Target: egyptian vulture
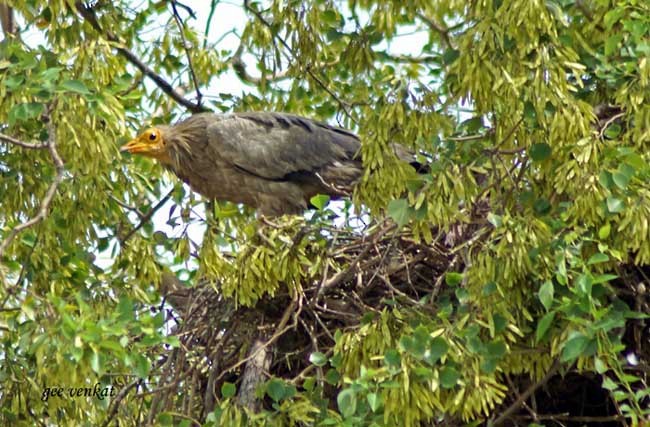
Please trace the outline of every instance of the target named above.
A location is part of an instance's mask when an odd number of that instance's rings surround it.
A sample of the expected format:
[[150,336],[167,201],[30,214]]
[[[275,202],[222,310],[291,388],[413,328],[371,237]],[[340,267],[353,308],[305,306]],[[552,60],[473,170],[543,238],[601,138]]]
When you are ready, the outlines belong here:
[[[271,216],[300,213],[310,206],[310,199],[317,194],[324,194],[336,198],[349,195],[362,173],[359,138],[350,131],[292,114],[267,112],[248,112],[225,114],[200,113],[172,126],[159,125],[148,129],[123,146],[120,150],[153,158],[172,171],[195,191],[210,199],[223,200],[244,204],[257,209],[261,214]],[[403,147],[396,146],[398,156],[407,161],[412,158]]]

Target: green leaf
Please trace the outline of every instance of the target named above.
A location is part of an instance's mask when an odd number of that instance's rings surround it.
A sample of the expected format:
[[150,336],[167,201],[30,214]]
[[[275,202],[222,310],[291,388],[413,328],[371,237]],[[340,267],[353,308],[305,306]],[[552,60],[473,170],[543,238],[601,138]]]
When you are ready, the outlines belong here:
[[462,273],[454,272],[447,272],[445,276],[445,283],[450,286],[457,286],[462,281],[463,277]]
[[582,274],[578,277],[577,282],[577,287],[581,294],[589,296],[591,295],[592,285],[593,283],[589,275],[585,274]]
[[135,372],[139,377],[144,379],[148,376],[151,366],[150,362],[148,358],[141,354],[137,354],[134,356],[136,363]]
[[389,366],[396,367],[400,367],[401,365],[401,357],[398,351],[394,349],[389,349],[385,351],[384,356],[384,363]]
[[579,334],[574,337],[570,339],[564,344],[561,356],[561,362],[570,362],[574,360],[583,354],[587,347],[591,339],[583,335]]
[[332,385],[336,385],[340,382],[341,377],[340,373],[335,369],[329,369],[325,375],[325,380],[328,384]]
[[382,403],[382,395],[378,393],[368,393],[367,398],[367,400],[371,410],[375,413],[381,407]]
[[313,364],[320,367],[320,366],[324,366],[327,362],[327,357],[321,352],[312,352],[309,358],[309,361]]
[[612,178],[615,185],[621,189],[626,189],[628,184],[630,180],[630,177],[618,171],[617,171],[612,174]]
[[437,337],[431,340],[425,352],[424,357],[425,361],[432,365],[436,363],[443,356],[447,353],[449,347],[445,339],[441,337]]
[[344,418],[348,418],[355,414],[356,411],[357,401],[356,395],[353,389],[349,388],[343,390],[338,394],[337,399],[337,404],[340,411]]
[[84,83],[78,80],[68,80],[60,83],[60,88],[64,90],[73,92],[81,94],[90,94],[90,92],[87,88]]
[[611,123],[605,130],[603,134],[608,139],[616,139],[620,134],[622,130],[622,126],[617,123]]
[[487,343],[485,350],[488,356],[494,358],[500,359],[506,354],[507,350],[505,343],[501,340],[495,340]]
[[540,342],[544,337],[546,333],[552,324],[555,317],[555,310],[544,315],[540,320],[537,325],[536,332],[536,342]]
[[268,396],[272,398],[276,402],[278,402],[284,398],[286,393],[286,386],[283,380],[276,378],[272,378],[267,382],[266,387],[266,392]]
[[458,59],[460,55],[460,51],[450,48],[444,51],[442,58],[445,65],[448,65],[452,63],[457,59]]
[[606,200],[608,211],[611,213],[619,213],[623,212],[624,208],[624,204],[623,201],[615,197],[611,196],[609,196]]
[[539,162],[543,161],[550,157],[551,153],[551,148],[548,144],[544,143],[536,143],[531,146],[530,151],[530,155],[533,160]]
[[551,307],[553,302],[554,292],[554,287],[552,281],[548,280],[540,288],[538,294],[539,299],[548,312]]
[[440,381],[443,388],[453,388],[457,383],[460,377],[460,373],[456,369],[452,367],[444,367],[440,372]]
[[611,227],[610,223],[607,223],[601,227],[598,232],[598,235],[599,239],[604,240],[608,238],[611,232]]
[[601,275],[595,276],[592,281],[593,286],[594,285],[603,283],[608,282],[617,278],[619,277],[617,275],[609,274],[603,274]]
[[502,222],[502,217],[491,212],[487,214],[487,219],[495,228],[499,228],[502,225],[503,221]]
[[599,253],[601,252],[595,254],[590,257],[587,263],[589,265],[601,263],[609,261],[609,256],[603,253]]
[[228,382],[224,382],[221,387],[221,396],[224,398],[229,398],[235,396],[236,392],[236,388],[235,384]]
[[318,194],[312,197],[311,196],[310,202],[314,207],[320,211],[322,211],[328,203],[330,201],[330,197],[326,195]]
[[102,373],[102,369],[99,352],[95,350],[93,350],[90,357],[90,365],[92,369],[95,373],[100,374]]
[[410,219],[410,215],[408,201],[405,199],[397,199],[390,202],[388,206],[388,212],[389,216],[393,219],[398,226],[401,227],[408,223]]

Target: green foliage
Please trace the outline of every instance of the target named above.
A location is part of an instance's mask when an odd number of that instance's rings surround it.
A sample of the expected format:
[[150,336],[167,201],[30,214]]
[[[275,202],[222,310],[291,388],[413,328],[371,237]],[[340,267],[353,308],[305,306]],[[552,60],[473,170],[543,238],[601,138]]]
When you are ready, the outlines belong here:
[[[595,376],[621,415],[633,426],[648,419],[648,374],[626,363],[625,356],[634,350],[647,367],[647,351],[639,348],[649,301],[641,289],[650,261],[650,43],[650,8],[645,1],[496,0],[460,1],[250,2],[246,26],[237,35],[255,79],[237,69],[241,54],[208,37],[210,29],[176,24],[169,2],[96,2],[89,20],[78,1],[6,1],[40,42],[6,36],[0,45],[0,133],[37,146],[54,139],[65,169],[41,220],[19,232],[0,258],[0,424],[100,425],[113,416],[118,424],[192,425],[194,415],[206,426],[342,425],[351,426],[415,426],[440,420],[471,424],[487,422],[515,399],[508,381],[516,377],[540,382],[551,369]],[[366,242],[348,220],[354,207],[374,218],[389,217],[412,245],[423,245],[422,259],[443,253],[445,263],[413,302],[399,292],[365,305],[357,323],[313,341],[302,363],[276,373],[257,391],[263,406],[259,413],[238,405],[238,369],[225,372],[214,389],[214,406],[197,411],[183,400],[194,393],[188,378],[173,379],[190,390],[168,398],[164,411],[154,389],[169,380],[170,354],[192,354],[174,335],[176,322],[158,293],[162,265],[170,266],[193,282],[209,281],[234,309],[261,310],[270,299],[284,295],[311,316],[327,278],[340,277],[343,298],[375,283],[356,283],[358,270],[375,268],[339,249],[338,227]],[[365,172],[349,206],[339,213],[326,197],[314,197],[315,216],[258,220],[249,209],[224,203],[204,204],[149,160],[121,156],[117,148],[149,120],[168,124],[185,113],[151,77],[152,73],[169,82],[191,101],[201,93],[203,106],[213,110],[283,110],[341,124],[360,134]],[[31,218],[36,218],[58,173],[48,147],[30,149],[0,137],[0,242]],[[122,399],[43,397],[44,388],[130,385],[137,391]],[[427,41],[414,57],[391,49],[410,31],[423,33]],[[218,83],[232,67],[251,89],[249,94],[232,93]],[[394,143],[414,151],[430,171],[418,174],[396,154]],[[172,200],[165,230],[149,221],[162,201]],[[207,357],[183,360],[196,378],[203,375]],[[209,327],[227,333],[238,326],[228,315]],[[205,225],[201,243],[192,240],[188,228]],[[294,317],[287,330],[309,329]],[[124,52],[130,52],[149,68],[138,67]],[[304,290],[316,283],[319,291],[306,296]],[[149,408],[156,419],[148,420],[141,408]],[[245,357],[243,348],[225,350]]]

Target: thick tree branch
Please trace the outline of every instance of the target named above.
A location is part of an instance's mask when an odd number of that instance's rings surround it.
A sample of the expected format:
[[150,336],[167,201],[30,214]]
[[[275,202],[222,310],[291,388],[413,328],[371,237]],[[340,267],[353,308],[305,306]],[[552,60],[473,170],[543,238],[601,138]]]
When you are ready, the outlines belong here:
[[[44,220],[47,216],[49,207],[56,193],[57,189],[63,178],[65,169],[64,164],[56,148],[56,130],[52,122],[51,117],[48,117],[48,141],[46,145],[50,153],[51,158],[56,170],[56,174],[45,195],[40,204],[40,207],[36,215],[27,221],[14,227],[5,238],[0,245],[0,257],[2,257],[7,248],[18,234],[22,231]],[[32,144],[22,142],[15,145],[17,145],[28,148],[43,148],[37,147]],[[12,143],[18,141],[9,137]],[[3,140],[7,140],[3,134]]]
[[75,4],[80,14],[96,31],[102,35],[109,41],[116,43],[115,49],[146,76],[152,80],[161,90],[179,104],[186,108],[193,113],[208,111],[210,110],[185,98],[171,86],[172,85],[142,61],[132,52],[125,47],[122,47],[119,38],[109,30],[103,30],[99,23],[95,14],[91,7],[87,7],[83,2],[76,2]]

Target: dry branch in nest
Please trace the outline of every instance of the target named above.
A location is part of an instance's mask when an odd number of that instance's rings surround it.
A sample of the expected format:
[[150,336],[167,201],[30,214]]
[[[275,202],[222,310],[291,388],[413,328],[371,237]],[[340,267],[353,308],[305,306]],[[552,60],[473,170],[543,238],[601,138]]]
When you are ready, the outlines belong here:
[[348,267],[340,272],[325,272],[320,281],[304,284],[301,293],[293,297],[287,292],[261,298],[254,307],[236,307],[232,299],[225,298],[215,290],[214,284],[200,281],[194,288],[187,288],[171,274],[164,274],[162,282],[162,292],[168,304],[174,308],[177,324],[175,332],[181,342],[181,347],[170,352],[161,370],[159,388],[176,384],[165,389],[152,411],[176,410],[181,407],[193,417],[201,419],[214,409],[222,384],[226,381],[237,384],[239,392],[237,398],[240,404],[254,410],[259,409],[261,402],[255,396],[256,387],[273,375],[299,385],[306,374],[314,367],[309,361],[310,354],[317,351],[327,354],[333,348],[335,331],[357,327],[364,313],[380,311],[393,301],[426,309],[433,309],[421,301],[431,294],[431,283],[440,285],[442,276],[454,258],[443,244],[427,245],[416,242],[410,234],[387,222],[364,238],[350,231],[350,236],[338,236],[337,241],[342,243],[332,250],[332,260]]

